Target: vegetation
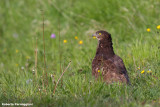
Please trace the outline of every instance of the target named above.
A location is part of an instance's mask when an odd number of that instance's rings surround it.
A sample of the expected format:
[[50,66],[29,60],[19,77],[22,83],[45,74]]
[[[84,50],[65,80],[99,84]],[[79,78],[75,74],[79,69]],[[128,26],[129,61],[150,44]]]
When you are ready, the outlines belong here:
[[[51,106],[89,106],[114,106],[112,107],[121,106],[160,106],[160,35],[160,19],[160,4],[159,0],[103,0],[31,0],[1,0],[0,3],[0,60],[0,103],[33,103],[33,105],[38,107]],[[114,83],[114,84],[107,85],[101,81],[96,81],[92,75],[91,68],[92,59],[94,58],[97,45],[97,40],[91,37],[92,34],[101,29],[106,30],[112,35],[113,45],[115,53],[123,59],[129,75],[131,83],[131,86],[122,85]],[[60,76],[66,70],[59,82],[54,94],[55,86]],[[46,69],[45,71],[44,54],[44,42],[45,40],[45,55]],[[43,40],[43,15],[44,17],[44,41]],[[66,68],[70,62],[70,66],[67,70]],[[46,77],[46,71],[47,73],[47,80]]]

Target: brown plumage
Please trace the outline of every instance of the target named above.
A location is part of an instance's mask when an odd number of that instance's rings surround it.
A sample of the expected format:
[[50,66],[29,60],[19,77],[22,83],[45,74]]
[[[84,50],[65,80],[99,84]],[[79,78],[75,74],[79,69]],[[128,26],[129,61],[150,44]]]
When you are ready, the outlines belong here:
[[[103,80],[107,83],[111,83],[115,82],[126,83],[128,84],[129,82],[129,78],[127,72],[127,71],[124,64],[122,59],[114,53],[114,51],[112,45],[112,41],[111,34],[105,31],[97,31],[96,34],[93,34],[94,37],[95,35],[98,40],[98,46],[96,51],[96,55],[92,62],[92,73],[97,79],[101,74],[103,78]],[[100,72],[97,71],[100,70]]]

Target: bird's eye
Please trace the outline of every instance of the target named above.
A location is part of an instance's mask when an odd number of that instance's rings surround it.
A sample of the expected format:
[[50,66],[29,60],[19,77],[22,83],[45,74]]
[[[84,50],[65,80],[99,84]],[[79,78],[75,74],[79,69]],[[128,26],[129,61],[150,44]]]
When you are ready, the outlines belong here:
[[98,34],[101,35],[101,33]]

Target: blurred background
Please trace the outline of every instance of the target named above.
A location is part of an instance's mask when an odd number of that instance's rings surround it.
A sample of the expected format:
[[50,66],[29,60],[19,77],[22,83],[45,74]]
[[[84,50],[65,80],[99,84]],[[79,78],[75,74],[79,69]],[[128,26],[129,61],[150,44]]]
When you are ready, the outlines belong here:
[[[42,30],[43,20],[42,9],[44,14],[45,31],[46,49],[47,58],[51,58],[51,62],[54,63],[58,50],[58,46],[59,38],[58,40],[59,24],[60,26],[61,45],[63,45],[63,41],[64,39],[68,40],[68,46],[74,48],[65,48],[70,50],[63,56],[68,57],[75,56],[81,52],[75,49],[79,46],[74,39],[75,36],[77,36],[79,40],[83,40],[83,46],[80,47],[87,51],[87,56],[92,59],[97,45],[97,41],[92,39],[91,35],[98,30],[106,30],[112,34],[113,41],[114,43],[115,51],[121,51],[116,49],[123,48],[125,49],[134,44],[136,41],[141,40],[146,43],[146,39],[150,41],[147,42],[155,42],[153,38],[154,34],[153,31],[157,32],[156,31],[156,26],[158,25],[160,17],[159,7],[160,1],[158,0],[137,1],[131,0],[130,1],[126,0],[122,1],[112,0],[100,0],[102,1],[92,0],[87,1],[85,0],[45,0],[47,1],[39,0],[30,1],[5,0],[1,0],[0,3],[0,43],[1,49],[0,53],[1,65],[5,65],[0,69],[9,68],[7,67],[12,66],[11,68],[17,63],[23,64],[26,56],[28,56],[33,59],[34,51],[37,37],[38,41],[39,56],[43,48],[43,28]],[[148,37],[148,33],[146,30],[147,28],[154,28]],[[55,34],[57,38],[53,39],[50,38],[51,34]],[[17,57],[16,50],[17,50],[21,53],[20,57]],[[86,54],[83,50],[82,57],[86,56]],[[17,60],[17,58],[21,58],[22,61]],[[128,52],[132,52],[130,47]],[[69,54],[71,53],[76,53],[73,55]],[[150,38],[151,36],[151,40],[146,38]]]

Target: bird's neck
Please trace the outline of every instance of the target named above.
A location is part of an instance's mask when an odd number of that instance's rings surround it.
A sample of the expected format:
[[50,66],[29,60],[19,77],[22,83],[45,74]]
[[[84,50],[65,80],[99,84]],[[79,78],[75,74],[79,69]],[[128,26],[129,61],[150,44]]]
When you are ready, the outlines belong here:
[[113,57],[115,54],[112,46],[112,42],[110,41],[111,42],[105,41],[99,41],[96,53],[97,56],[101,56],[105,58],[106,59]]

